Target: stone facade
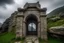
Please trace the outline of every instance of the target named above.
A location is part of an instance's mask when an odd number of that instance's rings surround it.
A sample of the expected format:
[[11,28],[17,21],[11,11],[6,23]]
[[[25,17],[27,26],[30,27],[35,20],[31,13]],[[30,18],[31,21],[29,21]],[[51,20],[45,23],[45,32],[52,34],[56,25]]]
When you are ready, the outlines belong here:
[[[27,36],[26,33],[26,27],[27,29],[26,25],[27,21],[25,20],[29,17],[31,16],[29,15],[33,15],[37,18],[37,29],[38,27],[37,32],[37,37],[41,37],[42,39],[47,40],[47,27],[46,14],[46,10],[48,9],[44,8],[42,9],[39,3],[40,2],[35,3],[26,3],[24,6],[24,8],[18,8],[18,11],[17,11],[11,15],[13,16],[10,22],[9,26],[9,30],[10,32],[13,28],[13,26],[16,31],[16,37],[26,37]],[[32,16],[31,17],[34,17]]]

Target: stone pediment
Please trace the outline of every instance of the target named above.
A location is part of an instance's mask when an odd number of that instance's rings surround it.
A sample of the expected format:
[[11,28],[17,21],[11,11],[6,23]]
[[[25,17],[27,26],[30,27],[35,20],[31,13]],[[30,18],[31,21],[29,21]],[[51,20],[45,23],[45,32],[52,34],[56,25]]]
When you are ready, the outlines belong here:
[[35,3],[26,3],[24,6],[25,9],[29,7],[30,8],[38,8],[39,9],[41,5],[40,6],[39,2]]
[[46,12],[47,8],[41,8],[41,4],[40,6],[39,2],[35,3],[26,3],[23,8],[18,8],[18,11],[22,12],[23,11],[30,10],[28,11],[32,10],[30,11],[34,10],[35,11],[36,10],[44,12]]

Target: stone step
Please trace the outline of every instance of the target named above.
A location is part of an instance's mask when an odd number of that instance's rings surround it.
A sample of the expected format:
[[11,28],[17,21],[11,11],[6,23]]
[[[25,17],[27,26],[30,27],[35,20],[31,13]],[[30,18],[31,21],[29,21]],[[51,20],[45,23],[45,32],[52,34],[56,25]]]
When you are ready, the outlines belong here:
[[39,41],[37,37],[35,36],[27,36],[25,40],[25,43],[39,43]]

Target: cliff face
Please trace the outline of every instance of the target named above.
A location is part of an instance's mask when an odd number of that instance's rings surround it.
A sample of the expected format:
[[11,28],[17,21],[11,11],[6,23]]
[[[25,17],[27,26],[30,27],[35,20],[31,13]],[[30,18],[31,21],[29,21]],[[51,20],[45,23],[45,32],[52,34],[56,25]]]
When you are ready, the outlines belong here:
[[7,18],[4,23],[3,23],[1,27],[1,31],[3,32],[7,31],[9,26],[10,18]]
[[1,27],[2,23],[0,23],[0,33],[1,31]]
[[10,18],[9,27],[8,31],[13,31],[15,29],[16,23],[16,16],[18,12],[16,10],[11,16]]
[[[1,28],[1,32],[4,32],[11,31],[12,27],[14,26],[15,22],[14,18],[17,12],[14,12],[10,17],[6,19],[4,23],[2,24]],[[12,24],[13,24],[13,25],[12,26]]]
[[0,28],[2,24],[3,23],[0,23]]

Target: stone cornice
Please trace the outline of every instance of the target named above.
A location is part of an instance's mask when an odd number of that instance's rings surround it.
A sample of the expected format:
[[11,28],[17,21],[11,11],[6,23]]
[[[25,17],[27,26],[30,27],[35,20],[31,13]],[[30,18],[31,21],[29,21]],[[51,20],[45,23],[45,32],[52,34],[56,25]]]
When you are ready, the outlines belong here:
[[[47,9],[45,8],[41,9],[36,7],[30,7],[31,8],[38,8],[36,9],[40,12],[46,12]],[[19,13],[20,12],[25,12],[29,7],[24,9],[18,8]],[[31,11],[33,11],[32,9]],[[28,9],[28,11],[29,11],[29,10]]]

